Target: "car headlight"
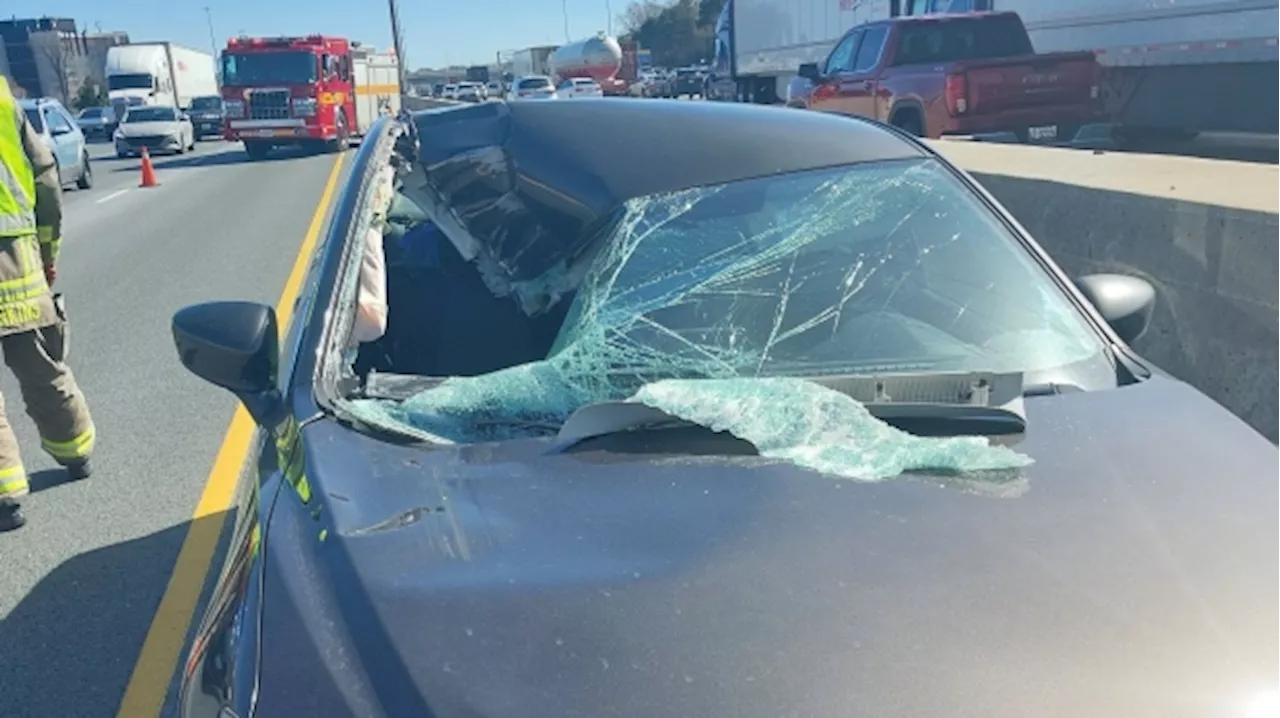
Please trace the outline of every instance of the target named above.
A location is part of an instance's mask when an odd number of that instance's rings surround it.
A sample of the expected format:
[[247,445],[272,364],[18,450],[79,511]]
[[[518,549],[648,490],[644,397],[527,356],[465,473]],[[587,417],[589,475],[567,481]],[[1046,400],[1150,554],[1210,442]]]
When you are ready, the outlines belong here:
[[237,100],[226,100],[224,103],[224,113],[226,117],[236,118],[243,117],[244,113],[244,105],[243,101]]
[[296,116],[311,116],[316,114],[316,98],[292,98],[292,104],[293,114]]

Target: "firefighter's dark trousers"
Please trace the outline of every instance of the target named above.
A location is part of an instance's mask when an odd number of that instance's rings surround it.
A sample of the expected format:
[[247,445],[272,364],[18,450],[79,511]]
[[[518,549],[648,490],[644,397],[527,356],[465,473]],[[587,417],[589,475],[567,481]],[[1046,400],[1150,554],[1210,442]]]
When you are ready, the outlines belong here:
[[[87,460],[94,446],[95,430],[83,395],[65,361],[66,339],[66,323],[62,322],[51,326],[0,337],[0,345],[5,363],[17,378],[27,413],[35,423],[42,440],[42,448],[60,464],[65,465]],[[0,499],[19,497],[29,492],[29,485],[16,437],[5,412],[4,398],[0,395]]]

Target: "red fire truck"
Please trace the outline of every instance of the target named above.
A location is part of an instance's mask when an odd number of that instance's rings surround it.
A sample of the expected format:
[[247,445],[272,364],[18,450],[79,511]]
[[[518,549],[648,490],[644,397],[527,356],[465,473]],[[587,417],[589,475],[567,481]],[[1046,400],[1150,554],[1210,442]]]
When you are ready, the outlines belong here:
[[225,111],[224,138],[243,142],[250,159],[261,159],[274,147],[293,145],[317,145],[336,152],[345,148],[350,137],[363,135],[382,112],[399,112],[400,105],[398,61],[393,52],[379,53],[344,38],[315,35],[303,37],[238,37],[230,39],[222,55],[222,93]]

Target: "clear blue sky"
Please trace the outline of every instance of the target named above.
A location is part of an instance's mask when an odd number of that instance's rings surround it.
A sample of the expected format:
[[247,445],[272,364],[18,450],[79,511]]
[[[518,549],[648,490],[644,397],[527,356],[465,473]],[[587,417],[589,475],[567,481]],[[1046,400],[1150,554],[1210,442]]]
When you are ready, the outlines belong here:
[[[341,35],[386,49],[390,44],[389,17],[386,0],[82,0],[6,0],[4,17],[71,17],[90,31],[126,31],[134,41],[167,40],[202,49],[211,46],[204,7],[209,6],[219,50],[228,37],[242,32],[251,35],[323,33]],[[492,62],[496,53],[535,45],[564,43],[565,35],[561,0],[399,0],[408,68]],[[576,40],[606,29],[609,16],[605,0],[567,0],[570,36]],[[626,0],[609,0],[614,18],[614,32],[620,31],[616,19],[626,7]]]

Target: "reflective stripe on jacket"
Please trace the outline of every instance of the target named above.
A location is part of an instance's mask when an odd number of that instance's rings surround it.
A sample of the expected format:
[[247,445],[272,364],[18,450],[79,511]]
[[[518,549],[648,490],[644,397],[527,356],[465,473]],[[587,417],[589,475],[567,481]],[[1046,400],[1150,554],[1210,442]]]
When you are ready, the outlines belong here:
[[23,135],[25,119],[4,78],[0,76],[0,335],[7,335],[51,325],[58,320],[43,267],[56,260],[58,230],[54,227],[37,227],[36,200],[37,196],[36,177],[28,151],[29,138]]

